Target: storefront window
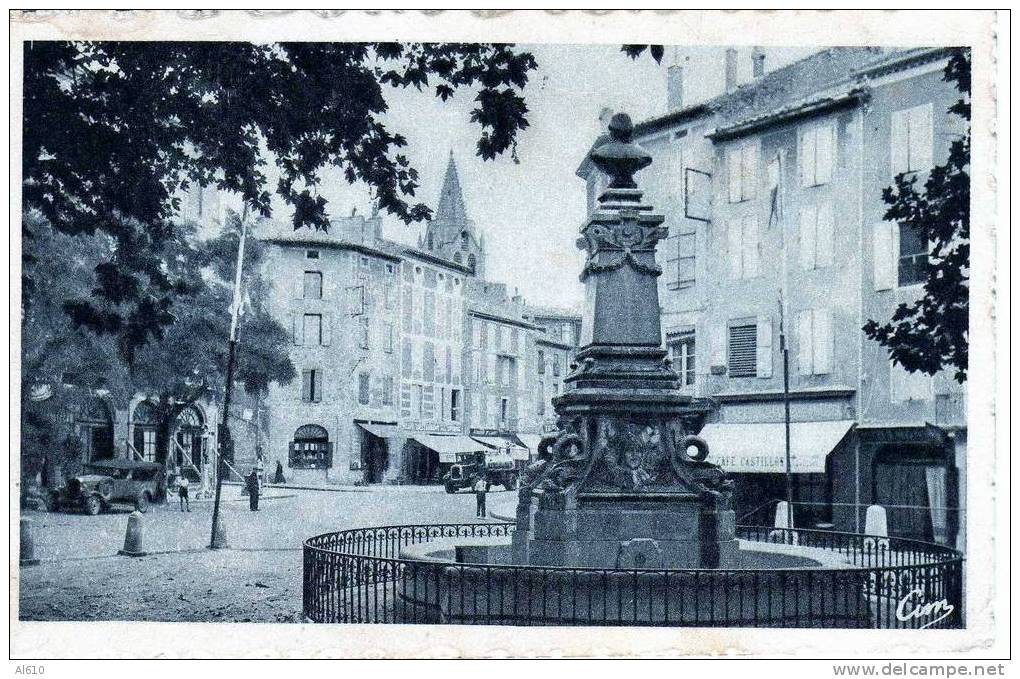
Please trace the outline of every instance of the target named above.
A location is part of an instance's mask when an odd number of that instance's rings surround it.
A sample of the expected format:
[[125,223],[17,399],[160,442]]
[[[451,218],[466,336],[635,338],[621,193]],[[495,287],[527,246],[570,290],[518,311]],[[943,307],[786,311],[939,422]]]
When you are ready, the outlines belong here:
[[289,464],[290,468],[307,469],[329,469],[332,465],[332,445],[329,441],[327,431],[319,425],[304,425],[297,429],[290,447]]

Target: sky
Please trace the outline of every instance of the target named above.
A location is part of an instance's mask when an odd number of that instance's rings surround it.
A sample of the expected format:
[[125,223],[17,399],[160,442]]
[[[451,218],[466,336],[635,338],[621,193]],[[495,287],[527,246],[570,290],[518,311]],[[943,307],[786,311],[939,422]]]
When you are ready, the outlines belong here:
[[[666,112],[666,65],[674,60],[687,60],[689,103],[715,93],[713,88],[722,86],[723,47],[669,48],[660,66],[646,54],[633,61],[615,45],[520,45],[519,49],[532,51],[538,64],[524,91],[530,126],[518,135],[518,164],[507,154],[489,162],[477,157],[475,145],[481,129],[468,120],[475,92],[464,90],[444,104],[430,91],[387,89],[385,93],[390,109],[384,117],[388,127],[409,139],[404,152],[421,175],[418,199],[435,208],[451,150],[458,167],[468,215],[485,236],[487,278],[522,294],[529,303],[579,309],[584,294],[578,278],[584,259],[575,244],[585,213],[585,184],[574,173],[600,132],[598,116],[603,107],[629,113],[635,122]],[[336,216],[348,215],[355,207],[362,215],[371,209],[368,187],[348,185],[337,172],[324,173],[320,192],[330,203],[329,211]],[[407,225],[384,213],[384,236],[414,244],[424,225]],[[803,55],[807,49],[779,48],[771,67]]]

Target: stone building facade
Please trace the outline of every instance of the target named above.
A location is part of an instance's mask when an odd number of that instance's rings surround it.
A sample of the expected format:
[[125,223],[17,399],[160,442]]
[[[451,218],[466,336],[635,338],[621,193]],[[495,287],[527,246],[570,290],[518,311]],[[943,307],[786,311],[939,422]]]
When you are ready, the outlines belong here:
[[[842,530],[864,530],[864,507],[874,503],[887,507],[891,532],[962,545],[964,538],[966,391],[948,375],[912,376],[890,362],[885,348],[865,338],[860,329],[868,319],[888,320],[897,304],[921,294],[917,263],[925,254],[917,238],[885,220],[882,192],[899,172],[925,173],[947,157],[950,141],[961,132],[958,119],[946,112],[959,95],[941,76],[949,55],[941,49],[832,48],[761,75],[727,93],[638,124],[638,141],[655,157],[652,166],[638,177],[650,203],[666,216],[670,237],[659,246],[663,339],[693,403],[689,419],[713,447],[713,458],[736,475],[738,512],[747,520],[769,521],[774,500],[785,498],[782,342],[789,348],[794,494],[798,525],[833,525]],[[597,194],[605,180],[586,162],[577,171],[587,181],[589,198]]]
[[[328,232],[295,231],[288,225],[265,223],[257,235],[268,246],[264,272],[269,285],[269,309],[275,318],[292,330],[292,358],[300,378],[290,385],[272,385],[266,404],[269,422],[266,451],[270,470],[279,459],[289,480],[314,484],[394,483],[438,483],[451,464],[496,450],[524,465],[534,453],[544,427],[534,414],[537,368],[528,368],[545,328],[533,322],[527,304],[507,294],[505,285],[484,281],[484,239],[467,213],[455,162],[451,156],[435,215],[415,248],[384,239],[379,215],[334,219]],[[557,325],[554,344],[565,367],[570,352]],[[580,317],[561,311],[559,323],[580,325]]]

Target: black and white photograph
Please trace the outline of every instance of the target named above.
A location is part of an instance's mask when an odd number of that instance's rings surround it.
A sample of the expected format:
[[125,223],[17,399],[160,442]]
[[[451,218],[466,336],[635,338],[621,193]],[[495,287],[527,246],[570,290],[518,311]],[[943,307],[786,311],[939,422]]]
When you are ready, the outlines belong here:
[[1005,380],[1008,353],[995,352],[1004,281],[996,266],[997,201],[1010,180],[996,174],[995,146],[1009,125],[996,117],[996,12],[711,12],[23,10],[11,14],[11,250],[11,658],[385,657],[595,655],[800,655],[857,659],[1000,652],[1007,525],[994,522],[1008,504],[995,376]]

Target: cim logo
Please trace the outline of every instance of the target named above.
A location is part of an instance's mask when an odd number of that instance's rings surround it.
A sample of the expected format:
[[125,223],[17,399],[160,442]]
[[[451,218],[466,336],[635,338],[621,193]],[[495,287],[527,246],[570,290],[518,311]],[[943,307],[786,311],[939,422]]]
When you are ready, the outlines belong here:
[[911,591],[900,600],[896,610],[896,616],[899,621],[906,622],[913,620],[921,620],[936,616],[918,629],[925,629],[948,617],[955,611],[955,607],[945,599],[930,602],[926,601],[923,590],[918,588]]

